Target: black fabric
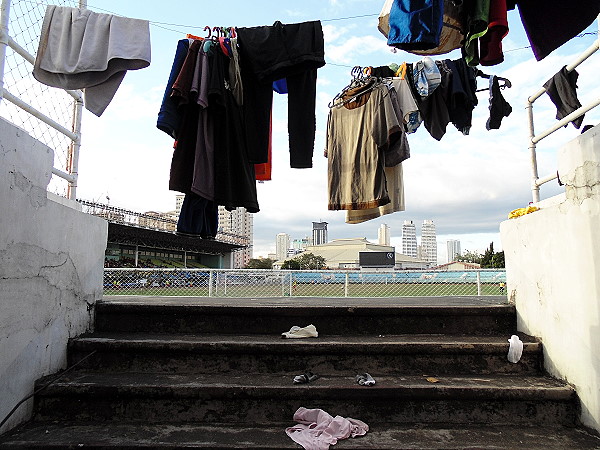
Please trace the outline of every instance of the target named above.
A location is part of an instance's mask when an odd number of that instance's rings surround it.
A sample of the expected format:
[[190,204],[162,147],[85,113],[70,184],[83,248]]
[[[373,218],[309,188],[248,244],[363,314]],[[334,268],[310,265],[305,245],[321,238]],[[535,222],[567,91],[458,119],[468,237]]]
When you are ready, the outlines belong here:
[[375,77],[376,78],[388,78],[393,77],[395,73],[394,72],[389,66],[378,66],[380,67],[375,67],[371,68],[371,76]]
[[580,0],[576,2],[571,2],[563,0],[516,0],[521,18],[535,57],[539,61],[577,35],[594,22],[600,12],[600,0]]
[[319,21],[285,25],[278,21],[272,26],[267,26],[237,29],[241,63],[241,71],[244,90],[244,103],[245,131],[250,161],[254,163],[264,163],[268,161],[269,126],[272,104],[272,82],[286,77],[288,89],[288,126],[290,146],[290,166],[294,168],[307,168],[312,167],[315,131],[316,69],[325,65],[322,27]]
[[503,118],[511,114],[512,110],[511,106],[504,98],[500,89],[497,77],[492,75],[490,78],[490,96],[489,105],[490,115],[486,123],[486,130],[499,129]]
[[194,194],[186,194],[183,201],[177,225],[177,231],[190,235],[196,235],[205,239],[210,239],[216,237],[218,226],[218,205],[215,203]]
[[443,60],[452,73],[451,82],[449,89],[447,103],[450,120],[460,132],[468,136],[472,122],[472,113],[474,108],[478,102],[476,95],[477,84],[474,69],[468,66],[464,59],[458,59],[454,60]]
[[[189,47],[187,55],[182,64],[181,70],[172,86],[171,102],[177,106],[177,114],[180,118],[180,123],[177,131],[178,141],[176,142],[171,164],[169,184],[169,189],[186,194],[191,193],[194,172],[197,131],[200,111],[193,95],[190,91],[192,79],[192,73],[201,43],[200,41],[194,41]],[[182,73],[186,67],[186,73]]]
[[214,176],[215,180],[214,193],[214,201],[230,210],[240,207],[244,207],[251,213],[259,212],[254,166],[249,160],[245,139],[242,111],[229,88],[228,73],[229,59],[221,52],[216,52],[210,58],[210,77],[208,93],[209,99],[209,114],[213,117],[214,131]]
[[441,81],[439,86],[434,90],[432,94],[423,99],[416,91],[413,75],[412,64],[407,64],[407,77],[411,91],[417,103],[425,127],[433,138],[439,141],[445,135],[448,123],[450,122],[450,118],[447,103],[448,91],[450,87],[452,78],[452,73],[443,62],[436,62],[441,75]]
[[[229,58],[217,49],[208,53],[210,71],[208,83],[208,106],[206,111],[202,111],[196,100],[196,93],[190,90],[197,53],[201,45],[200,41],[194,41],[188,52],[188,57],[174,86],[174,97],[178,102],[182,117],[178,140],[172,159],[169,185],[169,189],[188,194],[194,193],[193,187],[194,177],[202,176],[204,169],[201,164],[211,164],[214,177],[214,190],[212,198],[207,195],[202,197],[230,210],[244,206],[250,213],[259,212],[254,166],[249,160],[245,140],[241,107],[237,103],[229,87]],[[198,139],[204,139],[204,123],[201,117],[205,113],[210,129],[206,132],[212,134],[214,153],[212,163],[206,158],[200,158],[198,152],[203,149],[203,145],[198,146]],[[183,73],[186,66],[192,69]]]
[[[548,95],[557,108],[556,120],[560,120],[582,106],[577,97],[576,89],[577,89],[578,72],[575,70],[568,72],[565,66],[549,80],[544,85]],[[584,119],[584,114],[571,122],[578,130]]]

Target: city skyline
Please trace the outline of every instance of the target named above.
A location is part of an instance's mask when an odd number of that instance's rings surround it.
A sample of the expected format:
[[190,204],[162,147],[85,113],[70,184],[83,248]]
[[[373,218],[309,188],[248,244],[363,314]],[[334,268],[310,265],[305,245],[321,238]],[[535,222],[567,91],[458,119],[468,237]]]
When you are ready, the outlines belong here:
[[[395,247],[397,253],[418,258],[420,249],[422,259],[435,265],[449,262],[450,242],[456,243],[458,250],[455,254],[461,254],[461,244],[459,239],[441,239],[437,236],[435,223],[429,219],[424,219],[421,228],[421,234],[417,235],[415,222],[407,219],[404,224],[400,235],[394,238],[390,227],[386,224],[381,224],[377,231],[378,236],[377,241],[372,241],[365,237],[364,238],[375,244],[391,246]],[[308,233],[302,238],[296,238],[287,233],[283,232],[277,234],[275,238],[274,251],[270,251],[263,255],[255,255],[255,258],[266,257],[273,255],[279,260],[279,254],[277,249],[280,241],[279,236],[286,236],[287,245],[286,250],[294,250],[294,255],[301,251],[301,245],[295,244],[302,242],[306,245],[314,245],[312,239],[309,240]],[[409,239],[412,245],[403,249],[403,233],[406,229]],[[392,239],[400,240],[400,246],[392,244]],[[325,243],[340,239],[347,239],[333,237]],[[423,235],[425,232],[425,246],[423,243]],[[427,251],[429,250],[429,259],[427,259]],[[294,256],[288,252],[287,257]],[[422,238],[420,244],[418,237]],[[313,222],[313,225],[320,222]],[[444,243],[445,241],[446,245],[440,245]],[[282,255],[285,253],[282,249]]]

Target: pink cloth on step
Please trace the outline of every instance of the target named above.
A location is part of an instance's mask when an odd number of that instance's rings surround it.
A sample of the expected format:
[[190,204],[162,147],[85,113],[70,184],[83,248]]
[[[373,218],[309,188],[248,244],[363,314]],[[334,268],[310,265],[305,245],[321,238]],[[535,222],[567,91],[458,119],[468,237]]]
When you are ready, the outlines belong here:
[[369,429],[368,425],[360,420],[338,416],[334,417],[320,409],[308,409],[301,406],[295,413],[293,418],[298,424],[292,427],[286,428],[286,432],[289,437],[307,450],[327,450],[339,440],[357,436],[365,435]]

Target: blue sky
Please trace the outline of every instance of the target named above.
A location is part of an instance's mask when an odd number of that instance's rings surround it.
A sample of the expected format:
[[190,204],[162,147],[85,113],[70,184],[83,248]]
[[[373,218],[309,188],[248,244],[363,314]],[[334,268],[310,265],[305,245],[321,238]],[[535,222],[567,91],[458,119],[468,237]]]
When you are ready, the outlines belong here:
[[[115,98],[100,119],[87,112],[84,117],[78,197],[103,202],[109,197],[111,204],[136,211],[168,211],[174,209],[176,193],[168,190],[169,169],[172,153],[172,139],[155,127],[157,114],[170,70],[177,41],[189,33],[203,35],[205,26],[251,26],[270,25],[277,20],[286,23],[321,20],[324,28],[326,66],[318,71],[317,110],[317,133],[313,169],[290,169],[287,147],[287,98],[275,93],[274,116],[274,153],[273,180],[258,185],[258,198],[261,211],[254,215],[254,256],[265,256],[275,248],[275,236],[283,231],[296,240],[311,234],[312,221],[327,221],[330,239],[364,237],[376,243],[378,227],[384,223],[391,228],[392,244],[399,248],[403,220],[414,220],[418,230],[423,219],[434,219],[438,235],[439,260],[445,259],[446,239],[459,239],[463,250],[482,251],[493,241],[496,249],[501,249],[499,225],[511,210],[525,206],[531,201],[529,156],[527,146],[526,98],[537,91],[545,81],[597,39],[597,34],[574,39],[540,62],[535,62],[516,10],[509,13],[510,34],[503,41],[505,61],[497,66],[482,68],[484,72],[509,78],[514,86],[502,92],[513,108],[512,114],[503,120],[500,130],[486,131],[488,96],[485,92],[479,94],[479,105],[475,108],[471,135],[463,136],[451,124],[441,142],[435,141],[423,127],[409,137],[412,157],[404,163],[406,210],[358,225],[345,224],[344,211],[327,211],[327,165],[323,153],[328,102],[350,81],[352,66],[374,66],[418,61],[420,57],[404,52],[392,53],[377,28],[377,18],[384,1],[334,0],[310,0],[299,2],[246,1],[206,2],[115,0],[87,0],[92,10],[145,19],[151,22],[152,60],[150,67],[128,73]],[[580,133],[570,125],[539,145],[539,172],[541,176],[556,172],[556,149]],[[600,96],[600,88],[595,77],[600,73],[600,55],[596,54],[581,67],[578,94],[583,104]],[[536,130],[540,131],[554,124],[555,108],[545,95],[535,104]],[[555,183],[542,187],[542,199],[561,192]],[[584,124],[600,123],[600,111],[587,114]],[[437,58],[459,58],[458,51]],[[585,31],[598,31],[597,21]],[[480,79],[480,87],[485,87],[486,80]]]

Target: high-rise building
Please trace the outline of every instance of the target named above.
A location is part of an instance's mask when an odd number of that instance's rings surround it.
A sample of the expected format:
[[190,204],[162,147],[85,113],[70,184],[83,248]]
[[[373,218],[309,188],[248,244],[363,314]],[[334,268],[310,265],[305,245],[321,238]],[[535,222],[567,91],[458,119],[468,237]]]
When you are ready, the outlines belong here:
[[175,210],[177,215],[179,215],[181,211],[182,206],[185,196],[186,195],[181,194],[177,194],[176,197],[176,206]]
[[[239,242],[246,244],[251,244],[253,240],[253,216],[244,207],[239,207],[229,212],[224,206],[218,206],[218,223],[219,231],[223,233],[228,233],[234,236],[240,236],[246,242]],[[252,245],[248,245],[245,249],[238,250],[233,253],[233,268],[244,268],[253,256],[253,249]]]
[[310,238],[307,237],[300,239],[294,239],[292,243],[292,247],[295,251],[295,253],[300,253],[304,251],[308,245],[310,245],[309,239]]
[[388,225],[386,224],[382,224],[378,230],[378,244],[381,245],[390,246],[390,229]]
[[312,239],[312,245],[317,245],[326,244],[328,241],[327,231],[327,227],[328,223],[326,222],[313,222]]
[[447,248],[447,262],[454,262],[456,257],[461,255],[461,248],[460,241],[458,240],[449,240],[446,242]]
[[409,221],[405,220],[402,227],[402,254],[416,258],[417,256],[417,248],[416,227],[413,221]]
[[437,245],[435,223],[431,220],[424,220],[422,225],[421,234],[422,258],[427,261],[433,265],[437,265]]
[[279,262],[286,259],[288,254],[288,250],[290,247],[290,236],[285,233],[279,233],[276,237],[276,257]]

